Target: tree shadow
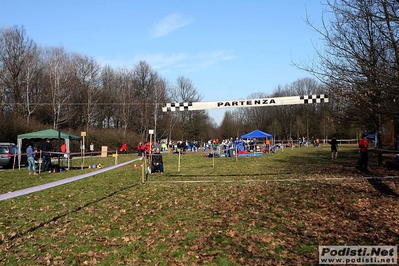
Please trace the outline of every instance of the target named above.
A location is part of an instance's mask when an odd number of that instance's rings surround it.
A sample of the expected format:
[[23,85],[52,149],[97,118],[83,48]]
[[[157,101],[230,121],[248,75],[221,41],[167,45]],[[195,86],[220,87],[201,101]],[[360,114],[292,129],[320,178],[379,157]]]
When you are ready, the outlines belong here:
[[368,178],[367,180],[371,186],[382,194],[385,195],[390,196],[399,197],[399,194],[398,194],[390,187],[386,184],[384,183],[383,182],[381,178]]
[[132,185],[126,186],[114,191],[112,191],[108,194],[101,197],[97,199],[93,199],[93,200],[79,206],[76,206],[74,209],[65,211],[65,212],[55,216],[51,218],[46,221],[41,222],[21,232],[16,233],[10,237],[4,239],[0,239],[0,245],[8,241],[11,241],[33,232],[40,228],[44,227],[48,225],[53,222],[55,222],[60,219],[69,215],[72,213],[75,213],[83,209],[96,204],[102,201],[112,197],[112,196],[128,189],[138,186],[138,184],[134,184]]

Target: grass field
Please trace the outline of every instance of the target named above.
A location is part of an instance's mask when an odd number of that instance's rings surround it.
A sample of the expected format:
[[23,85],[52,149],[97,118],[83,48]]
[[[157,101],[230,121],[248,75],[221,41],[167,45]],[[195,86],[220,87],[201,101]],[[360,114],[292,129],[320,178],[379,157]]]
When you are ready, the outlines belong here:
[[[165,174],[150,174],[146,183],[141,184],[141,167],[135,169],[132,164],[57,187],[0,202],[0,264],[5,265],[314,265],[318,263],[318,245],[397,245],[399,241],[399,214],[398,205],[399,187],[398,170],[391,170],[377,166],[375,156],[370,153],[370,173],[360,172],[355,169],[358,154],[356,146],[341,145],[337,160],[331,160],[329,146],[323,147],[287,148],[274,154],[265,154],[260,157],[238,158],[203,158],[203,152],[185,154],[181,159],[180,172],[178,172],[178,155],[164,154]],[[60,173],[43,173],[38,176],[29,176],[26,169],[0,171],[0,194],[54,181],[97,170],[81,168],[82,159],[74,159],[73,170]],[[114,165],[114,158],[91,158],[87,157],[84,164],[101,163],[106,167]],[[118,156],[118,163],[134,159],[137,155]]]

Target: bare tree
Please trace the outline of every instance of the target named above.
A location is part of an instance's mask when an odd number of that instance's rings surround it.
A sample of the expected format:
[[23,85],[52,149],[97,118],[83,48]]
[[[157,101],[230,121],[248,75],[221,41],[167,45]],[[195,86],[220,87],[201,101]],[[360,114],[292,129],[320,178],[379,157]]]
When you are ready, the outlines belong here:
[[[242,112],[245,116],[244,120],[246,124],[246,128],[257,129],[258,129],[266,131],[271,122],[271,118],[270,113],[271,110],[269,106],[265,107],[258,107],[244,108]],[[251,99],[260,98],[264,98],[268,97],[268,95],[262,92],[257,92],[259,93],[254,93],[249,95],[248,98]]]
[[133,73],[134,77],[134,96],[136,101],[135,108],[136,106],[135,121],[136,119],[135,127],[139,135],[141,135],[143,140],[147,138],[153,116],[152,109],[153,107],[151,98],[154,97],[155,85],[158,79],[158,74],[154,71],[152,69],[150,65],[144,61],[140,61],[138,65],[135,68]]
[[[170,93],[170,97],[172,101],[177,102],[197,102],[202,100],[202,96],[198,92],[191,80],[182,76],[179,76],[176,81],[176,85],[171,89]],[[198,132],[201,125],[201,121],[198,121],[199,117],[195,118],[195,116],[200,116],[206,111],[190,111],[188,112],[179,112],[178,114],[182,129],[181,140],[183,140],[187,137],[195,138],[196,132]]]
[[75,107],[79,108],[79,112],[76,112],[80,118],[80,125],[86,127],[86,132],[89,132],[89,126],[95,124],[94,117],[98,111],[97,104],[99,100],[99,96],[101,91],[100,82],[100,66],[91,58],[74,53],[72,57],[72,67],[74,71],[75,84],[76,84],[74,91],[74,103],[82,103]]
[[334,98],[338,104],[346,108],[345,115],[347,120],[352,119],[353,123],[357,123],[367,129],[381,131],[381,126],[385,121],[393,119],[399,120],[399,112],[397,105],[399,98],[399,38],[399,21],[398,17],[399,11],[399,2],[395,0],[339,0],[335,1],[327,0],[326,6],[327,10],[333,17],[329,23],[322,21],[323,25],[321,29],[316,27],[307,19],[308,24],[321,35],[325,45],[322,51],[316,49],[318,61],[309,63],[302,63],[299,67],[308,71],[328,85]]
[[42,65],[40,59],[40,53],[39,49],[34,49],[28,57],[26,61],[25,68],[26,72],[25,79],[25,103],[23,106],[24,110],[25,108],[27,125],[29,125],[30,119],[32,115],[39,106],[38,104],[40,100],[40,95],[43,89],[43,82],[41,78],[42,69]]
[[[246,127],[243,125],[242,121],[245,121],[240,117],[240,113],[236,110],[229,110],[224,113],[224,116],[222,121],[220,125],[219,134],[220,137],[224,139],[234,137],[234,138],[239,137],[243,134],[247,133]],[[244,114],[245,110],[241,109]]]
[[[320,105],[308,104],[304,105],[299,105],[293,108],[296,114],[302,118],[299,120],[303,122],[301,123],[297,123],[298,126],[302,124],[305,126],[305,132],[301,132],[306,135],[307,140],[316,132],[320,130],[315,127],[319,127],[319,121],[322,115],[317,111]],[[291,89],[295,95],[303,95],[322,94],[325,90],[323,86],[315,80],[310,78],[304,78],[296,81],[291,85]]]
[[[286,105],[288,106],[271,106],[269,112],[275,121],[278,125],[279,132],[274,132],[280,139],[284,139],[288,140],[292,138],[293,132],[293,124],[296,119],[297,114],[296,111],[296,106]],[[283,87],[279,86],[277,87],[271,96],[272,97],[282,97],[293,96],[297,94],[293,93],[290,86],[287,85]]]
[[162,104],[166,102],[167,98],[166,81],[162,79],[157,79],[159,80],[155,81],[154,88],[154,92],[152,96],[153,102],[153,110],[152,108],[153,116],[153,128],[155,132],[154,136],[154,140],[156,140],[161,137],[164,137],[166,131],[165,128],[161,129],[160,125],[168,126],[167,125],[166,123],[162,123],[164,115],[162,112]]
[[117,126],[117,112],[116,103],[117,99],[116,95],[118,95],[117,88],[117,76],[114,70],[110,66],[106,66],[102,69],[101,76],[101,86],[102,88],[99,97],[100,98],[97,104],[98,111],[97,116],[97,126],[101,128],[108,128]]
[[4,90],[2,95],[3,103],[8,102],[10,110],[19,115],[23,113],[27,118],[28,123],[30,116],[33,112],[36,106],[30,101],[34,100],[37,93],[36,88],[33,83],[37,77],[39,69],[38,67],[40,54],[37,46],[34,41],[27,37],[24,27],[13,27],[0,30],[0,84]]
[[116,84],[117,88],[117,95],[113,96],[118,99],[117,102],[119,103],[118,114],[118,119],[121,123],[120,125],[123,129],[123,134],[126,138],[127,129],[133,122],[135,118],[133,117],[134,95],[134,74],[132,70],[127,69],[123,68],[125,69],[120,69],[117,73],[118,83]]
[[51,117],[54,129],[58,129],[60,125],[64,124],[70,119],[71,113],[70,108],[72,105],[70,101],[74,83],[73,82],[73,76],[71,72],[71,61],[69,56],[63,48],[48,48],[45,53],[45,64],[47,89],[44,96],[45,102],[44,104],[50,106],[49,113],[49,117]]

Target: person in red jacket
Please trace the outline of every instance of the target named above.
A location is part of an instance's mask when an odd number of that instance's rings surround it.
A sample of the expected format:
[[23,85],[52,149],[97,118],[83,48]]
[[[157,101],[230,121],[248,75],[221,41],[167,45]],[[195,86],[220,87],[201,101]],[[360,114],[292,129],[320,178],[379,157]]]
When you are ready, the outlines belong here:
[[358,166],[360,170],[367,170],[368,164],[368,143],[367,136],[366,134],[362,134],[362,138],[359,142],[360,156]]
[[151,144],[152,143],[148,142],[146,144],[146,153],[147,155],[151,154]]
[[125,143],[123,143],[120,149],[120,152],[123,154],[127,154],[127,144]]
[[61,152],[64,153],[63,156],[65,158],[67,158],[66,149],[67,149],[66,144],[67,143],[65,143],[61,145],[60,148]]

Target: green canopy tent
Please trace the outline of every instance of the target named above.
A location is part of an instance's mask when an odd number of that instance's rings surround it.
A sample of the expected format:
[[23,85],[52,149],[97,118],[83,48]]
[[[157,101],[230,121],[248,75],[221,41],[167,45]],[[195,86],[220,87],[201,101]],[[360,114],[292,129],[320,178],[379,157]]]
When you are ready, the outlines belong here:
[[70,140],[75,140],[80,141],[83,139],[79,136],[77,136],[62,132],[53,129],[49,129],[45,130],[17,135],[18,151],[19,155],[18,162],[18,166],[20,167],[21,158],[21,154],[22,140],[26,139],[35,140],[49,139],[52,140],[64,139],[66,145],[66,149],[68,162],[68,168],[70,168]]

